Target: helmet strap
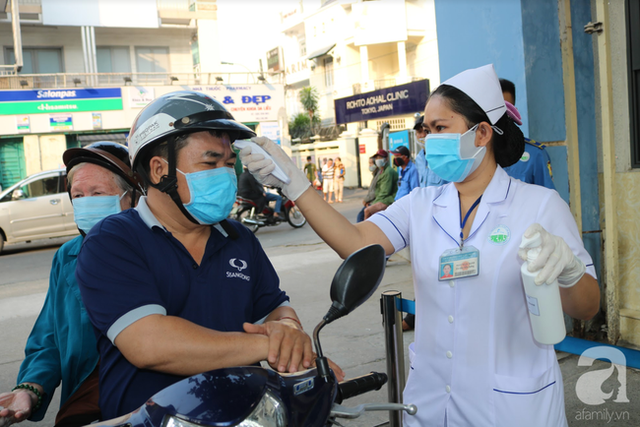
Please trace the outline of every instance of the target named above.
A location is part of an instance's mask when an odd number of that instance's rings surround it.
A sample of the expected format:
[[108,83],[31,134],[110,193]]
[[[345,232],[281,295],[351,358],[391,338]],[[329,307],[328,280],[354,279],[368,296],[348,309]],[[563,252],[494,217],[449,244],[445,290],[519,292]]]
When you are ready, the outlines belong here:
[[169,195],[176,205],[187,219],[196,224],[201,225],[188,211],[181,200],[177,190],[176,162],[175,143],[175,137],[170,137],[168,141],[168,160],[169,170],[168,174],[162,176],[159,183],[152,185],[160,191]]

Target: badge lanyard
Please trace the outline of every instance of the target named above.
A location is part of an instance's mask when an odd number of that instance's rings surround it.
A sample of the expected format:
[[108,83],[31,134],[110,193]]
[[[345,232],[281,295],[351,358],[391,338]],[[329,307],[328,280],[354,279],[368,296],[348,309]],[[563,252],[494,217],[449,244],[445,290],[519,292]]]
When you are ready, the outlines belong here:
[[460,202],[460,242],[459,247],[447,250],[440,256],[438,279],[440,281],[444,281],[476,276],[478,275],[480,266],[479,261],[479,250],[472,246],[464,247],[463,230],[471,213],[479,204],[482,196],[480,196],[472,205],[464,217],[462,217],[461,206]]
[[463,220],[462,215],[461,206],[461,202],[459,199],[460,215],[460,248],[461,250],[464,244],[463,234],[463,230],[470,215],[480,202],[482,197],[482,194],[472,205],[466,214]]

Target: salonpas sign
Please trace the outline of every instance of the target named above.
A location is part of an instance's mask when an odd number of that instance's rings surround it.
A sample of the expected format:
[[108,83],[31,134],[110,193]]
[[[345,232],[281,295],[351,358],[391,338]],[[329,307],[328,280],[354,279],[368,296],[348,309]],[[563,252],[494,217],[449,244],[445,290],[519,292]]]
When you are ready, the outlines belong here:
[[123,110],[121,88],[102,88],[100,89],[51,89],[29,90],[0,91],[0,115],[37,114],[47,114],[56,113],[117,110]]

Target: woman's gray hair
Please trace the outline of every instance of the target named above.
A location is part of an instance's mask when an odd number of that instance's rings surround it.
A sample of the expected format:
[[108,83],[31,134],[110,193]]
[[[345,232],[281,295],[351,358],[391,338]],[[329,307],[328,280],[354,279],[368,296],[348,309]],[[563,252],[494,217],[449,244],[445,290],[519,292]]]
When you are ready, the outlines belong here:
[[[108,169],[104,168],[111,174],[114,176],[116,183],[121,190],[121,194],[124,192],[128,192],[129,195],[133,194],[133,188],[124,178]],[[69,171],[67,175],[68,188],[71,188],[74,176],[77,171],[89,163],[90,162],[82,162],[72,167]]]

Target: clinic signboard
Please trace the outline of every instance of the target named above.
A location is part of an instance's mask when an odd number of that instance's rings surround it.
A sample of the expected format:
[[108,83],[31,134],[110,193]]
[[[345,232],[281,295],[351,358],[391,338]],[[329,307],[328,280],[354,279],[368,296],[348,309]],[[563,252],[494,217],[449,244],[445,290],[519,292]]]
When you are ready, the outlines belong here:
[[93,111],[123,110],[121,88],[105,88],[103,89],[47,89],[0,91],[0,115],[52,114],[57,113],[67,113]]
[[429,94],[429,79],[419,81],[351,96],[334,100],[336,119],[336,124],[343,124],[377,119],[385,117],[409,114],[423,111]]

